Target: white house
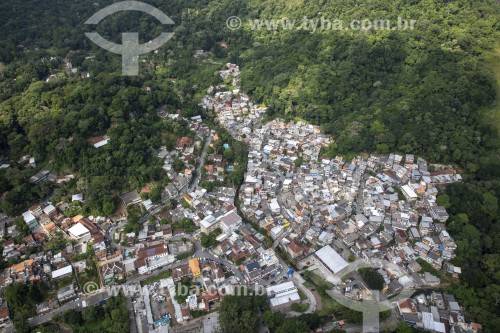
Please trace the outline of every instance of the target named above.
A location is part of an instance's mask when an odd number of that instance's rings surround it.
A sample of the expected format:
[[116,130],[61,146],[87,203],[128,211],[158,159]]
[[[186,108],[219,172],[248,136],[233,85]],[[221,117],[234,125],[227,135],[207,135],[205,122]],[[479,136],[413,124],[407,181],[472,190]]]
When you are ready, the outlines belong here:
[[79,223],[77,223],[72,227],[68,230],[69,234],[73,239],[80,240],[87,238],[90,238],[90,230],[87,229],[83,224]]
[[300,302],[300,297],[298,293],[298,290],[292,281],[289,281],[284,283],[268,287],[266,291],[270,304],[272,310],[277,310],[287,308],[292,305],[291,304]]
[[25,222],[29,227],[31,229],[32,229],[38,225],[37,221],[35,217],[31,212],[27,211],[22,214],[22,215]]

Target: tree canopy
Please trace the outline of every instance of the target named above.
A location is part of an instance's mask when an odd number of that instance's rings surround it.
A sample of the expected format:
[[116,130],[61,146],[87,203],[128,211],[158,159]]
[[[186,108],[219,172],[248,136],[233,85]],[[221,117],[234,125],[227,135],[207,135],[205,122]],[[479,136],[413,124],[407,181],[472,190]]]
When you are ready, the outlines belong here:
[[220,328],[222,333],[243,332],[259,332],[260,314],[260,309],[264,309],[266,305],[265,301],[265,297],[257,296],[243,296],[227,295],[221,301],[219,309],[219,322]]
[[362,268],[358,270],[361,276],[367,285],[370,289],[378,290],[382,290],[384,286],[384,280],[382,276],[376,271],[371,268]]

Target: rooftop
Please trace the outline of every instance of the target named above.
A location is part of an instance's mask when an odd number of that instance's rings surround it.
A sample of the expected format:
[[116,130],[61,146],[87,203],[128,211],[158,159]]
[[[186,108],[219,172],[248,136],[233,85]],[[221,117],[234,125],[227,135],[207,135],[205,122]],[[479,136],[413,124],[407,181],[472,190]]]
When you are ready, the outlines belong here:
[[337,252],[327,245],[315,253],[318,258],[322,261],[325,266],[335,274],[337,273],[349,265]]

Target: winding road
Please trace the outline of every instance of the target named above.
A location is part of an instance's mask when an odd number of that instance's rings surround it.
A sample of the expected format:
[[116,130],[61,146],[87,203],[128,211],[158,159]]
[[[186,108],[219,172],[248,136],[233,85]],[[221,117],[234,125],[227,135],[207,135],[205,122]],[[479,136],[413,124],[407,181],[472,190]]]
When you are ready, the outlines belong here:
[[196,172],[195,176],[192,180],[187,192],[191,192],[192,191],[197,187],[200,180],[201,174],[201,170],[204,166],[205,162],[205,158],[207,154],[207,149],[210,144],[212,140],[212,135],[209,135],[205,142],[199,161],[199,165]]

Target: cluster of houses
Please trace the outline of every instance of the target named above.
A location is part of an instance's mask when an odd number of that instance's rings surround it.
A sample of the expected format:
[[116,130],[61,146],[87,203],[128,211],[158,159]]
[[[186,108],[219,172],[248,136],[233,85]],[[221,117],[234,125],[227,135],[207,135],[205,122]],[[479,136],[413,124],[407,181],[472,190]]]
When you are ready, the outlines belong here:
[[[240,287],[238,279],[230,274],[228,268],[213,260],[202,258],[191,258],[184,264],[178,265],[172,269],[171,276],[156,283],[165,296],[168,290],[170,308],[173,314],[169,314],[169,318],[175,318],[177,323],[182,323],[192,318],[194,312],[205,311],[210,311],[214,309],[217,302],[227,295],[235,294]],[[150,292],[143,295],[148,326],[160,328],[158,316],[164,314],[152,309],[151,305],[151,297]],[[156,296],[156,300],[160,302],[164,300],[164,296]],[[143,288],[153,289],[152,285]]]
[[401,300],[397,304],[396,308],[401,319],[409,325],[417,329],[433,331],[439,333],[476,333],[482,331],[482,325],[471,322],[467,322],[463,314],[463,309],[455,299],[453,295],[436,291],[429,294],[420,294],[413,297]]
[[[190,212],[194,222],[200,229],[200,231],[208,235],[217,231],[216,236],[217,244],[213,250],[216,255],[223,256],[236,263],[243,262],[260,256],[260,252],[264,251],[263,246],[265,238],[262,234],[255,230],[251,225],[242,223],[243,221],[233,204],[236,193],[234,189],[230,188],[219,187],[215,191],[208,193],[204,190],[184,194],[184,199],[195,210]],[[273,265],[262,264],[262,267],[269,267]]]
[[[407,262],[417,256],[422,257],[437,268],[441,267],[443,260],[448,260],[453,258],[456,245],[445,229],[445,223],[448,218],[445,207],[436,205],[437,188],[433,178],[427,170],[427,162],[419,157],[417,164],[412,164],[413,157],[407,154],[405,167],[398,164],[388,167],[385,157],[371,156],[366,160],[360,159],[354,159],[349,165],[356,169],[369,171],[372,175],[363,173],[360,179],[361,184],[356,186],[358,190],[354,197],[356,200],[352,206],[357,210],[350,213],[350,218],[344,218],[334,226],[333,231],[339,239],[357,255],[368,260],[381,254],[378,253],[393,249],[394,262]],[[423,176],[417,179],[410,175],[412,169],[420,172]]]
[[[186,265],[180,266],[172,270],[171,282],[179,283],[187,278],[190,284],[198,286],[198,292],[187,297],[185,302],[174,306],[179,309],[178,321],[181,322],[191,317],[190,311],[202,311],[211,310],[215,302],[223,298],[224,296],[234,294],[242,291],[236,289],[241,288],[237,277],[228,274],[228,268],[212,260],[191,258]],[[268,286],[265,290],[270,301],[270,305],[273,310],[279,310],[288,309],[291,304],[300,302],[300,297],[297,288],[291,280],[280,284]],[[262,268],[267,268],[265,274],[268,274],[279,266],[279,262],[273,250],[269,249],[261,252],[257,258],[244,266],[245,277],[249,280],[249,284],[258,283],[263,276],[261,275]]]
[[263,279],[268,280],[281,271],[282,267],[273,249],[264,249],[265,236],[256,230],[249,224],[245,224],[232,203],[236,194],[235,189],[221,187],[208,194],[204,189],[185,194],[183,198],[191,207],[190,215],[200,231],[208,235],[216,232],[217,245],[211,250],[214,254],[228,259],[237,265],[248,283],[256,283]]
[[[161,147],[158,152],[157,157],[164,160],[163,168],[166,172],[171,181],[165,189],[167,197],[177,197],[186,187],[192,179],[195,165],[198,160],[198,157],[195,151],[195,147],[200,147],[202,141],[209,137],[211,133],[210,129],[202,120],[201,116],[197,116],[187,119],[181,118],[186,121],[191,132],[197,134],[195,139],[187,136],[179,138],[175,145],[174,150],[168,151],[166,147]],[[181,119],[180,114],[170,114],[163,111],[159,111],[159,116],[176,120]],[[174,169],[174,160],[180,160],[183,164],[183,169],[179,172]]]
[[[385,292],[395,293],[403,289],[414,289],[419,287],[440,285],[440,279],[428,272],[422,273],[422,266],[416,261],[423,260],[438,270],[442,270],[456,277],[461,273],[461,269],[448,263],[454,256],[456,244],[444,227],[449,216],[444,207],[437,204],[438,186],[461,181],[461,176],[449,165],[428,165],[427,161],[411,154],[402,155],[396,154],[361,156],[348,160],[338,156],[333,159],[320,158],[321,149],[332,143],[333,139],[324,135],[318,127],[301,122],[288,122],[278,119],[265,123],[260,120],[266,107],[254,105],[238,88],[239,67],[233,64],[227,64],[227,69],[220,72],[226,83],[231,77],[235,90],[221,91],[225,86],[212,87],[200,104],[207,109],[214,109],[219,122],[236,138],[248,143],[248,165],[243,184],[238,193],[241,211],[247,219],[257,224],[267,232],[292,259],[308,261],[327,247],[337,254],[335,262],[325,266],[332,274],[338,273],[348,257],[361,258],[377,267],[386,282]],[[248,272],[257,271],[258,261],[247,260],[243,269]],[[254,281],[252,274],[247,274],[250,283]],[[222,249],[225,242],[221,242],[217,248]],[[340,266],[336,272],[334,266]]]
[[[57,236],[62,237],[75,244],[84,244],[89,241],[93,241],[96,256],[100,259],[106,256],[106,247],[98,245],[104,242],[103,230],[97,227],[93,222],[103,222],[103,225],[110,225],[104,217],[90,217],[90,220],[80,215],[72,217],[66,216],[64,212],[68,207],[67,203],[61,202],[55,205],[49,202],[41,202],[32,206],[22,214],[22,219],[29,229],[30,233],[25,239],[29,245],[40,245],[45,241]],[[20,259],[20,253],[7,247],[4,251],[6,259]],[[13,242],[13,238],[7,238],[6,243]],[[84,246],[81,246],[81,251],[85,252]]]
[[[122,262],[123,256],[121,250],[116,250],[108,246],[104,236],[104,228],[110,223],[101,218],[89,219],[79,215],[72,218],[64,216],[58,207],[48,204],[38,204],[31,207],[23,216],[25,222],[31,230],[31,234],[19,240],[14,226],[7,227],[2,255],[13,264],[0,274],[0,290],[17,283],[25,284],[42,282],[55,290],[55,297],[37,305],[36,313],[40,315],[52,310],[69,301],[76,299],[81,291],[77,277],[94,280],[98,284],[109,284],[123,279],[125,274]],[[41,247],[52,239],[56,239],[67,244],[58,249],[50,251],[42,251]],[[97,267],[89,267],[90,262],[85,258],[89,254],[97,259]],[[97,271],[96,275],[88,276],[88,269]],[[0,319],[6,325],[8,320]]]
[[[3,259],[13,264],[0,274],[0,288],[6,288],[15,283],[36,283],[41,280],[55,290],[55,298],[41,304],[37,307],[37,314],[42,314],[77,298],[82,292],[82,281],[91,280],[102,286],[119,283],[131,275],[149,273],[175,261],[177,257],[192,254],[193,244],[179,239],[185,234],[183,230],[173,230],[170,225],[152,224],[144,223],[144,228],[138,233],[108,235],[123,219],[113,220],[102,217],[87,217],[71,214],[72,203],[65,202],[53,203],[48,200],[33,205],[21,215],[22,222],[26,225],[29,232],[23,239],[18,236],[20,232],[7,216],[3,216],[0,225],[4,236]],[[167,152],[162,149],[158,152],[158,158],[165,158],[165,168],[171,180],[165,191],[167,196],[173,198],[183,193],[192,178],[191,173],[186,171],[195,169],[188,161],[197,157],[193,157],[194,147],[210,134],[210,129],[202,122],[200,117],[194,117],[187,120],[189,128],[199,136],[196,141],[189,137],[179,138],[172,152]],[[142,200],[138,191],[132,191],[122,195],[121,199],[124,206],[141,205],[150,213],[157,216],[157,221],[175,212],[161,211],[149,200]],[[60,183],[75,178],[71,175],[62,177],[53,176],[49,171],[40,171],[30,178],[31,184],[49,180]],[[102,147],[110,142],[108,136],[91,137],[88,142],[96,148]],[[5,301],[0,306],[0,326],[9,324],[9,312]],[[194,216],[190,210],[181,207],[174,216],[174,221]],[[172,158],[179,158],[187,168],[181,172],[175,172],[171,166]],[[41,251],[51,241],[63,244],[56,251]],[[18,163],[28,163],[30,167],[36,168],[36,161],[27,154]],[[128,243],[136,246],[124,247],[114,242],[112,238],[124,240]],[[80,192],[71,197],[72,202],[83,202],[84,198]],[[97,271],[94,277],[87,276],[89,271]],[[87,260],[88,257],[95,258],[96,262]],[[3,169],[11,166],[4,163]],[[87,267],[91,263],[97,267]]]
[[[203,233],[215,239],[211,254],[230,260],[249,285],[262,283],[270,284],[267,293],[272,309],[279,310],[301,301],[293,280],[276,285],[269,283],[284,270],[282,261],[275,251],[276,246],[300,267],[305,268],[315,262],[327,275],[338,276],[357,257],[378,268],[385,281],[385,293],[394,294],[402,290],[441,285],[440,278],[422,270],[422,261],[457,278],[462,270],[448,262],[455,256],[456,244],[444,227],[448,217],[445,207],[438,205],[438,186],[460,181],[462,177],[447,165],[430,165],[418,156],[393,154],[360,156],[347,160],[340,156],[330,159],[321,157],[321,150],[334,142],[317,127],[303,122],[288,122],[278,119],[263,123],[262,117],[267,108],[252,103],[249,97],[239,91],[239,67],[228,63],[220,76],[235,89],[225,91],[225,84],[210,88],[200,105],[214,111],[220,124],[235,138],[248,143],[248,165],[239,193],[235,188],[220,186],[208,191],[198,186],[189,186],[198,157],[195,151],[210,135],[212,148],[219,144],[220,137],[197,117],[187,119],[189,128],[197,137],[180,137],[171,152],[164,146],[157,152],[171,181],[164,189],[163,196],[183,203],[168,210],[142,199],[137,190],[122,195],[123,206],[142,205],[153,218],[153,223],[144,223],[140,233],[108,234],[117,226],[108,219],[100,217],[65,216],[69,204],[44,202],[33,206],[21,216],[31,233],[19,242],[14,226],[7,227],[2,257],[15,263],[0,275],[0,289],[18,282],[27,283],[41,280],[55,286],[63,278],[71,281],[57,289],[57,299],[40,305],[40,314],[76,298],[79,292],[78,274],[86,274],[88,261],[76,259],[90,251],[96,257],[99,285],[117,284],[131,274],[147,275],[193,253],[193,244],[184,240],[185,235],[197,237],[195,233],[174,227],[177,222],[188,219]],[[192,258],[186,264],[175,267],[170,278],[163,282],[171,295],[177,322],[191,318],[191,311],[210,310],[213,304],[241,282],[237,277],[229,277],[228,269],[215,261]],[[466,324],[459,307],[451,296],[434,293],[430,297],[422,296],[398,304],[398,310],[405,321],[417,327],[442,332],[476,332],[477,324]],[[224,176],[233,166],[227,164],[221,151],[208,155],[202,176],[205,181],[224,182]],[[175,299],[175,284],[187,279],[202,290],[179,304]],[[56,253],[34,251],[38,246],[55,237],[68,241],[66,248]],[[108,143],[109,137],[89,138],[90,143],[98,148]],[[48,171],[36,173],[29,181],[34,183],[46,179],[51,175]],[[176,119],[180,116],[160,111],[160,116]],[[0,325],[7,323],[2,317],[5,304],[0,304]],[[173,167],[178,160],[183,162],[183,171]],[[72,201],[83,201],[83,195],[75,194]],[[117,245],[114,239],[123,240],[128,246]],[[173,223],[159,223],[167,219]],[[235,198],[240,206],[235,208]]]
[[[30,247],[37,247],[54,238],[59,238],[67,242],[66,252],[70,254],[70,258],[75,255],[86,254],[88,249],[92,249],[96,258],[105,261],[113,260],[121,256],[106,244],[105,235],[111,224],[108,219],[101,217],[92,217],[86,218],[81,215],[77,215],[73,217],[67,217],[63,212],[64,203],[60,203],[57,207],[49,203],[41,203],[32,206],[29,210],[22,214],[24,221],[32,232],[22,240],[21,244],[16,244],[15,239],[15,231],[5,240],[3,253],[5,258],[11,260],[18,260],[25,257],[27,253],[25,250]],[[87,246],[92,243],[92,247]]]
[[[52,68],[49,75],[43,79],[46,83],[55,82],[61,78],[69,76],[78,75],[83,79],[89,78],[92,75],[87,71],[82,71],[76,67],[74,67],[70,59],[69,60],[70,54],[65,57],[55,56],[47,57],[43,57],[39,60],[43,63],[48,63],[49,61],[52,65],[56,63],[59,65],[58,68]],[[90,61],[94,59],[94,56],[88,56],[84,59]],[[20,48],[26,48],[21,45]]]
[[[309,203],[315,202],[314,197],[323,193],[315,184],[324,170],[319,170],[320,166],[312,162],[317,160],[321,149],[330,143],[330,138],[322,134],[318,127],[301,123],[286,123],[280,120],[274,120],[264,125],[259,129],[254,131],[249,143],[248,167],[239,195],[242,202],[242,210],[248,218],[260,224],[262,228],[266,229],[272,238],[277,239],[289,228],[291,223],[308,227],[314,213]],[[335,214],[345,216],[346,212],[339,205],[327,207]]]
[[208,311],[214,308],[215,302],[220,300],[225,295],[231,293],[233,286],[238,282],[233,278],[226,279],[226,272],[222,266],[218,263],[213,261],[203,259],[191,258],[186,265],[180,266],[172,270],[172,275],[171,280],[175,283],[179,283],[183,280],[188,280],[189,284],[197,286],[198,290],[196,293],[191,292],[183,302],[179,304],[174,300],[176,309],[181,315],[176,315],[177,321],[181,322],[184,320],[191,318],[191,311]]
[[[230,165],[224,158],[223,152],[215,151],[213,153],[208,155],[207,160],[204,166],[204,170],[202,173],[203,180],[210,182],[216,182],[222,183],[225,179],[225,174],[234,170],[234,165]],[[214,133],[211,140],[210,147],[213,149],[217,147],[220,142],[220,138],[218,133]],[[224,150],[231,148],[228,143],[224,143],[222,146]]]
[[207,110],[214,110],[217,115],[218,122],[237,140],[248,142],[247,138],[252,132],[254,122],[258,123],[267,110],[267,107],[254,104],[247,95],[241,92],[239,88],[239,77],[240,71],[238,66],[234,64],[226,64],[227,69],[220,72],[221,77],[225,80],[231,80],[231,86],[237,88],[225,91],[226,86],[223,83],[215,87],[209,87],[207,95],[203,97],[199,105]]
[[[428,277],[429,281],[424,280],[416,273],[422,270],[416,259],[424,260],[438,270],[447,270],[449,260],[453,259],[456,244],[445,228],[445,222],[449,218],[445,208],[436,204],[437,190],[436,185],[440,183],[434,172],[428,172],[426,161],[419,158],[417,163],[413,163],[413,156],[407,154],[405,166],[398,163],[387,165],[392,156],[378,156],[372,155],[365,159],[358,157],[346,162],[340,156],[332,160],[325,160],[313,165],[315,171],[320,169],[319,176],[309,178],[310,182],[307,186],[315,190],[309,191],[305,190],[303,184],[295,180],[301,176],[291,176],[291,186],[284,186],[281,192],[271,199],[269,207],[262,205],[257,208],[265,212],[263,221],[270,220],[269,211],[273,214],[273,201],[276,206],[274,214],[282,213],[285,219],[290,222],[292,230],[287,232],[278,230],[287,236],[280,241],[292,258],[306,257],[320,247],[331,244],[347,259],[350,255],[362,259],[378,267],[385,267],[388,286],[391,281],[391,291],[396,292],[402,289],[410,289],[422,286],[439,284],[439,279]],[[269,230],[271,237],[280,237],[274,227]],[[456,276],[460,273],[460,268],[453,266],[452,274]],[[302,164],[300,168],[307,168],[310,173],[311,165]],[[453,181],[460,181],[459,175],[454,174]],[[416,178],[414,170],[422,176]]]
[[[214,109],[221,124],[249,144],[247,172],[239,193],[242,211],[247,219],[257,223],[274,239],[279,241],[294,260],[312,253],[318,248],[330,244],[335,240],[346,255],[351,254],[369,261],[380,262],[384,260],[400,266],[403,272],[410,263],[416,266],[416,258],[421,258],[438,269],[454,257],[455,243],[445,229],[445,223],[449,217],[444,206],[437,205],[438,185],[461,181],[461,177],[450,166],[428,165],[427,161],[411,154],[401,155],[395,154],[373,155],[345,160],[342,156],[331,159],[320,158],[320,150],[334,141],[322,133],[319,127],[300,122],[287,122],[278,119],[262,124],[260,118],[262,108],[255,106],[237,89],[205,96],[201,105]],[[229,64],[221,74],[224,79],[233,77],[233,86],[237,87],[239,70],[237,65]]]

